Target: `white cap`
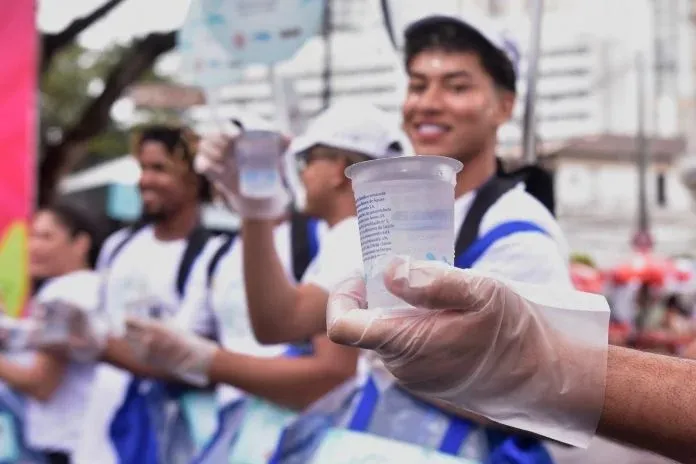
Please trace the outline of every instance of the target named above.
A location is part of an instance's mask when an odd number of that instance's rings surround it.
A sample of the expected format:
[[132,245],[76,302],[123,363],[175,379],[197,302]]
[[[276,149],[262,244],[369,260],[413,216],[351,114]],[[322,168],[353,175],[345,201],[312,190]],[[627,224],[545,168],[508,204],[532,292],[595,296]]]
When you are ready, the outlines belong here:
[[316,145],[324,145],[330,147],[357,152],[376,159],[398,156],[402,154],[400,138],[397,126],[386,113],[372,105],[350,102],[342,102],[331,106],[316,117],[310,124],[304,134],[294,139],[288,149],[288,155],[293,158]]
[[492,21],[483,15],[469,14],[465,16],[449,14],[434,14],[418,19],[407,26],[404,33],[405,40],[408,40],[409,36],[417,32],[420,28],[438,25],[445,23],[452,23],[466,28],[479,35],[492,46],[505,54],[512,64],[517,76],[520,57],[519,46]]

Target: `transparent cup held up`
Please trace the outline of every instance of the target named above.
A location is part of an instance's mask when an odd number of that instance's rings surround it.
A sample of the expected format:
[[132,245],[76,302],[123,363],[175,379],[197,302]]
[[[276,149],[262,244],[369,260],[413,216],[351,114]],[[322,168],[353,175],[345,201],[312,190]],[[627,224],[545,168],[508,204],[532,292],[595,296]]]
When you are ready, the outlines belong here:
[[245,130],[235,142],[234,151],[238,170],[240,194],[244,197],[262,199],[273,197],[283,187],[279,168],[283,146],[282,135],[276,132],[263,130]]
[[459,161],[441,156],[404,156],[395,158],[368,161],[355,164],[346,169],[346,176],[351,179],[355,197],[367,291],[368,308],[395,309],[409,309],[407,304],[387,291],[383,284],[384,268],[394,255],[404,255],[417,260],[431,260],[454,264],[454,191],[457,173],[464,167]]

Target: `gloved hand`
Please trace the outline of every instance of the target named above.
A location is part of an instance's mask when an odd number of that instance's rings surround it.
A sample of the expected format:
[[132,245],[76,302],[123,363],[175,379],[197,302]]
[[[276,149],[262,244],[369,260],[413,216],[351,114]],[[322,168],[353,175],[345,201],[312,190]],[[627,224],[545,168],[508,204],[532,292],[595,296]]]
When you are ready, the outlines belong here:
[[175,375],[185,382],[201,387],[208,385],[208,370],[218,348],[218,344],[177,327],[169,326],[156,320],[129,316],[126,320],[126,338],[143,362],[153,367],[161,368]]
[[[287,210],[291,200],[290,194],[284,189],[279,189],[273,197],[261,199],[244,197],[240,194],[237,163],[234,154],[234,145],[236,138],[233,134],[238,131],[231,124],[229,131],[224,134],[219,133],[204,137],[200,143],[198,152],[195,158],[195,168],[198,173],[205,175],[222,195],[228,206],[244,218],[259,219],[275,219],[283,215]],[[282,158],[278,158],[278,167],[282,175],[283,167]]]
[[12,318],[4,314],[0,314],[0,348],[5,351],[43,350],[80,362],[87,362],[92,361],[100,355],[105,345],[108,332],[108,324],[97,314],[86,311],[75,305],[61,301],[52,301],[31,306],[29,317],[22,319]]
[[457,408],[476,413],[503,424],[542,435],[577,446],[586,446],[595,431],[603,405],[607,357],[608,307],[603,297],[565,289],[507,282],[469,270],[460,270],[434,261],[412,261],[407,258],[395,258],[387,267],[384,278],[387,290],[416,308],[403,311],[367,310],[365,282],[361,276],[355,276],[335,288],[329,300],[327,318],[328,334],[333,341],[372,350],[377,354],[385,366],[406,389],[430,399],[443,401]]
[[28,350],[36,348],[36,341],[39,340],[41,327],[37,321],[29,319],[17,319],[0,312],[0,351],[14,352]]
[[61,354],[65,354],[71,359],[78,362],[90,362],[99,357],[105,347],[109,331],[109,323],[102,313],[98,312],[85,310],[77,305],[58,300],[39,304],[33,307],[29,320],[39,328],[32,338],[32,348],[46,350]]

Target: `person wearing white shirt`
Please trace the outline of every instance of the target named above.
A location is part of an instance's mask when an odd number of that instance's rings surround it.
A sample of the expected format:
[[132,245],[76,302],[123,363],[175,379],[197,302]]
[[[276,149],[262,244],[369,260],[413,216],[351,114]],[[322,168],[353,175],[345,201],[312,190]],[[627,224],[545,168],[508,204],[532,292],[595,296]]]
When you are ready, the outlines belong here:
[[143,213],[140,221],[111,235],[103,245],[97,267],[104,276],[103,309],[112,322],[112,334],[99,358],[104,362],[97,368],[94,385],[85,412],[84,431],[75,455],[76,462],[82,463],[127,461],[136,455],[164,459],[161,438],[149,448],[132,445],[133,437],[149,436],[149,422],[139,419],[127,422],[139,412],[144,418],[153,415],[133,405],[140,404],[134,398],[155,387],[149,378],[177,380],[167,372],[147,365],[121,334],[126,314],[135,311],[148,317],[173,318],[184,295],[189,289],[191,269],[197,259],[205,260],[213,250],[214,243],[200,223],[200,202],[210,197],[209,184],[193,170],[196,136],[185,128],[152,126],[143,130],[136,139],[133,150],[141,169],[139,183]]
[[[285,305],[294,301],[301,305],[316,304],[323,309],[330,288],[353,270],[362,269],[359,236],[352,189],[343,172],[347,165],[368,159],[395,155],[395,133],[382,122],[383,115],[371,106],[360,106],[366,119],[356,124],[350,113],[357,107],[339,105],[329,109],[315,120],[306,134],[291,143],[286,155],[302,164],[302,180],[307,192],[305,213],[323,220],[328,227],[320,241],[319,251],[298,283],[288,274],[287,251],[288,230],[281,218],[288,203],[282,199],[264,211],[251,211],[241,203],[244,199],[234,198],[228,200],[244,218],[240,243],[233,246],[228,266],[241,266],[217,277],[210,295],[213,303],[218,303],[217,286],[235,286],[250,307],[249,311],[234,330],[248,338],[245,344],[236,339],[229,351],[220,349],[214,352],[208,375],[211,380],[227,383],[286,408],[316,412],[321,410],[329,416],[355,390],[356,382],[350,379],[356,375],[357,351],[337,349],[337,345],[327,342],[326,334],[314,334],[302,340],[312,340],[314,354],[289,359],[285,357],[261,358],[257,356],[243,356],[238,352],[248,349],[260,354],[257,341],[248,339],[254,336],[262,343],[270,343],[257,329],[258,317],[251,305]],[[132,321],[148,336],[143,336],[151,347],[161,337],[160,357],[175,344],[184,351],[194,349],[183,341],[167,343],[164,339],[171,337],[161,329]],[[228,140],[207,140],[202,144],[200,156],[208,160],[228,153]],[[289,450],[293,435],[310,435],[302,416],[285,430]],[[278,455],[282,462],[304,462],[306,455],[295,450],[289,455],[284,454],[285,447],[281,444]],[[229,307],[235,303],[226,295],[220,319],[231,317],[241,309]],[[264,348],[269,355],[280,354],[276,345]],[[230,191],[226,185],[220,185],[220,191]],[[334,266],[338,259],[344,264],[341,268]]]
[[[44,453],[49,463],[69,463],[81,432],[81,418],[92,381],[94,362],[77,362],[68,356],[49,351],[37,351],[27,365],[18,364],[0,354],[0,379],[29,397],[24,427],[27,445]],[[102,238],[93,218],[78,206],[64,202],[40,209],[34,216],[29,237],[29,269],[32,279],[43,282],[31,301],[40,310],[40,305],[56,303],[73,305],[88,313],[98,311],[100,279],[92,269]]]

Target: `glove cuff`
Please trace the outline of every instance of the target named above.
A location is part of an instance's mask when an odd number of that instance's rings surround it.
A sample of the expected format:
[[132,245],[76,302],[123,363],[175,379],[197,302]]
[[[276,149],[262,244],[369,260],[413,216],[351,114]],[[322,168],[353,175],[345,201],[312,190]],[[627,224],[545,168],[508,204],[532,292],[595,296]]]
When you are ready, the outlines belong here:
[[189,356],[186,361],[173,367],[172,372],[183,381],[199,387],[206,387],[209,383],[209,370],[216,352],[219,348],[218,344],[202,337],[195,335],[189,335]]

